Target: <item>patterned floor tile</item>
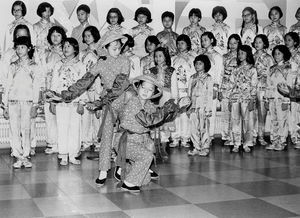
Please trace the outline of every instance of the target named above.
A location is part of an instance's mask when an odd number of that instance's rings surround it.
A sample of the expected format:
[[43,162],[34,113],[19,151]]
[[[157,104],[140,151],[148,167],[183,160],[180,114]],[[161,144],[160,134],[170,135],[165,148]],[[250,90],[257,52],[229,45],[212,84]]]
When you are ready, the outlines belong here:
[[261,199],[267,202],[285,209],[300,215],[300,205],[299,207],[300,201],[300,194],[295,194],[297,195],[291,195],[277,196],[262,198]]
[[3,218],[15,218],[19,217],[26,218],[39,217],[43,217],[43,214],[36,205],[32,199],[23,199],[21,200],[1,200],[0,203],[0,217]]

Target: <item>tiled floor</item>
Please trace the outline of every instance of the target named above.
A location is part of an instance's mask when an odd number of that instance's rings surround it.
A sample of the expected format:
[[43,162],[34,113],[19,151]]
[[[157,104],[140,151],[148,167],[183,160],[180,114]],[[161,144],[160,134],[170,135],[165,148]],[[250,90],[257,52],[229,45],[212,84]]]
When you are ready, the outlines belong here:
[[110,171],[107,183],[103,188],[99,188],[93,183],[98,173],[98,162],[85,159],[88,153],[83,154],[81,167],[72,165],[65,167],[59,166],[55,155],[50,156],[40,153],[32,158],[33,168],[16,170],[11,169],[13,161],[8,154],[0,154],[0,218],[14,217],[89,217],[93,218],[100,217],[174,217],[233,217],[240,218],[247,217],[251,218],[258,217],[300,217],[300,152],[292,149],[282,152],[268,152],[258,146],[251,154],[235,154],[229,153],[228,148],[215,144],[209,157],[187,157],[185,148],[174,148],[170,150],[169,160],[164,163],[158,163],[157,168],[160,175],[160,179],[143,188],[142,192],[136,195],[121,191],[117,186],[118,184]]

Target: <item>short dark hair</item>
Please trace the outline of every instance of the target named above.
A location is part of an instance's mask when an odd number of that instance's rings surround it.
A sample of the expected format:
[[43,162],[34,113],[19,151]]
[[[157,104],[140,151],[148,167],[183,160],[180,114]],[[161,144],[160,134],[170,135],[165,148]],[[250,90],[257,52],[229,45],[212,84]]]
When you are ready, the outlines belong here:
[[134,39],[131,35],[127,34],[123,34],[123,36],[127,37],[127,40],[123,46],[122,45],[121,53],[123,53],[123,52],[127,45],[129,48],[133,48],[135,43],[134,40]]
[[214,47],[215,45],[216,47],[217,41],[215,37],[212,32],[204,32],[201,36],[201,38],[205,36],[206,36],[210,39],[211,39],[214,41],[210,44]]
[[120,25],[123,21],[124,23],[124,18],[121,12],[118,8],[112,8],[108,11],[107,15],[106,20],[106,22],[110,24],[110,20],[109,17],[110,13],[116,13],[118,17],[118,22],[116,22]]
[[284,62],[289,61],[291,57],[291,53],[288,48],[284,45],[279,45],[275,46],[272,52],[272,55],[274,59],[275,51],[275,50],[279,50],[283,55]]
[[194,59],[193,63],[195,67],[196,62],[201,61],[204,65],[204,71],[207,72],[211,69],[211,63],[209,57],[206,55],[199,55]]
[[298,47],[300,43],[300,39],[298,34],[295,32],[288,32],[284,37],[285,40],[287,36],[289,36],[293,39],[295,43],[294,47],[297,48]]
[[[155,53],[160,51],[161,52],[164,54],[165,58],[166,65],[170,67],[171,65],[171,59],[168,49],[163,47],[159,47],[155,49],[154,54],[155,56]],[[155,64],[156,65],[157,65],[156,61]]]
[[66,38],[66,33],[64,29],[60,26],[54,26],[50,28],[48,32],[47,39],[48,43],[51,45],[53,45],[53,43],[51,39],[51,35],[55,32],[59,33],[60,35],[61,33],[62,39],[62,45],[63,43]]
[[198,8],[192,8],[189,12],[188,18],[189,16],[189,18],[193,15],[197,16],[199,19],[202,19],[202,14],[200,9]]
[[147,16],[147,20],[146,23],[150,23],[152,22],[151,13],[149,9],[145,7],[139,7],[135,12],[134,20],[137,21],[137,18],[139,14],[143,14],[143,15]]
[[279,12],[280,16],[281,19],[283,17],[283,13],[280,7],[279,6],[275,6],[273,7],[269,10],[268,16],[270,20],[271,19],[270,16],[272,11],[275,10]]
[[223,15],[223,19],[224,21],[227,17],[227,12],[225,8],[226,7],[221,6],[217,6],[213,8],[212,13],[212,18],[214,18],[214,17],[217,13],[221,13]]
[[267,49],[269,46],[269,42],[268,37],[264,34],[258,34],[254,39],[251,45],[252,45],[253,49],[255,46],[255,41],[258,37],[259,38],[263,41],[264,47],[263,45],[263,49]]
[[14,42],[14,48],[17,49],[15,48],[19,45],[23,45],[27,46],[29,50],[28,53],[29,58],[32,59],[34,53],[34,49],[32,43],[31,45],[31,41],[30,37],[24,36],[23,36],[16,38],[16,40]]
[[242,44],[242,42],[240,36],[237,34],[231,34],[228,39],[227,44],[227,48],[229,51],[229,43],[232,38],[236,40],[237,42],[238,40],[238,49]]
[[94,38],[94,42],[97,43],[100,39],[100,34],[98,29],[94,26],[89,26],[85,28],[82,34],[82,38],[83,38],[82,42],[85,43],[86,43],[84,39],[84,36],[85,32],[89,31],[93,37]]
[[178,36],[176,40],[176,44],[177,46],[179,41],[183,41],[186,42],[187,46],[187,50],[190,51],[191,49],[191,41],[189,36],[184,34],[182,34]]
[[79,53],[79,46],[78,42],[75,38],[70,37],[66,38],[63,44],[63,47],[67,41],[72,47],[73,47],[75,52],[75,56],[77,56]]
[[25,16],[27,12],[27,9],[25,3],[22,1],[15,1],[12,6],[11,11],[11,12],[13,16],[13,11],[15,6],[20,6],[22,9],[22,16]]
[[162,20],[166,17],[168,17],[172,19],[173,22],[174,20],[174,13],[173,13],[169,11],[164,11],[166,12],[163,12],[161,16],[161,20]]
[[87,12],[85,13],[90,14],[90,7],[89,6],[85,4],[80,4],[82,5],[79,5],[76,11],[77,14],[80,10]]
[[15,42],[15,41],[17,37],[17,35],[16,37],[18,31],[21,29],[23,29],[27,31],[28,35],[28,36],[31,40],[31,36],[30,31],[27,25],[21,24],[20,24],[16,26],[13,33],[13,42]]
[[154,35],[151,35],[147,37],[145,41],[145,50],[148,54],[149,53],[147,49],[147,41],[149,41],[151,43],[155,44],[157,47],[160,43],[160,42],[158,38]]
[[[246,52],[246,62],[249,64],[254,65],[255,62],[254,59],[252,52],[252,48],[250,46],[246,45],[241,45],[238,50],[238,51],[242,50],[240,51]],[[237,62],[237,64],[240,65],[241,63],[238,57]]]
[[50,3],[46,2],[44,2],[40,4],[39,5],[37,9],[37,15],[40,17],[42,17],[42,13],[46,11],[46,8],[50,8],[51,16],[52,16],[54,12],[54,8],[53,7]]

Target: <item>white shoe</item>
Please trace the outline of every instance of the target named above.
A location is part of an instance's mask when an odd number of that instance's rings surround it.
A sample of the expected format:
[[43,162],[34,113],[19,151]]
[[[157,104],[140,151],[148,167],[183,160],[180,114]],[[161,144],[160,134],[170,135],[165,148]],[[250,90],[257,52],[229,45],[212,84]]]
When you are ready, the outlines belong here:
[[200,151],[195,148],[193,150],[189,150],[188,153],[189,156],[192,156],[199,155]]
[[209,154],[209,149],[208,148],[204,148],[200,150],[199,155],[200,156],[208,156]]
[[81,163],[81,161],[74,158],[75,159],[69,159],[69,162],[75,165],[80,165]]
[[63,160],[63,158],[60,162],[60,165],[64,166],[68,165],[68,161],[67,160]]
[[31,168],[32,166],[32,164],[26,157],[23,162],[24,167],[27,168]]
[[182,142],[181,145],[182,146],[186,148],[189,148],[190,146],[190,144],[186,142]]
[[19,159],[13,164],[13,168],[18,169],[20,169],[22,167],[23,163],[24,162],[20,159]]
[[296,143],[294,147],[294,149],[300,149],[300,143]]
[[174,148],[179,146],[179,142],[175,141],[175,143],[173,140],[173,142],[169,144],[170,149],[171,148]]
[[267,146],[264,148],[267,150],[274,150],[275,147],[274,144],[271,144]]
[[252,150],[248,147],[250,146],[245,146],[243,147],[244,151],[244,152],[248,153]]
[[232,150],[232,152],[237,153],[239,152],[239,146],[234,146]]
[[35,153],[35,148],[31,148],[30,153],[31,156],[35,156],[36,152]]
[[56,150],[52,148],[47,148],[45,151],[46,154],[52,154],[57,153],[57,150]]

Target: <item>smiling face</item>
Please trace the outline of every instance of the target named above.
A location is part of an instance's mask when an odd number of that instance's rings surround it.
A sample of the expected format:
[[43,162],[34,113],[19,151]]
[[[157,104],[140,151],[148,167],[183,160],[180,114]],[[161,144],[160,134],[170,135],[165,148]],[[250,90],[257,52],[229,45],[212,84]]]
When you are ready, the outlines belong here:
[[154,58],[154,59],[157,64],[157,65],[161,65],[165,64],[165,57],[162,51],[157,51],[156,53],[155,51]]
[[285,45],[290,49],[294,48],[296,43],[295,42],[291,36],[289,35],[288,34],[285,38]]
[[270,17],[271,21],[276,22],[278,22],[280,19],[280,13],[276,10],[273,9],[270,13]]
[[154,94],[155,90],[155,85],[149,82],[145,81],[141,83],[138,89],[138,93],[141,99],[146,100],[150,99]]
[[93,43],[94,42],[94,38],[91,33],[90,31],[85,31],[84,34],[84,40],[87,45],[89,45]]
[[89,18],[89,14],[87,13],[83,10],[79,10],[77,13],[77,16],[78,20],[81,24],[87,22],[88,18]]
[[259,37],[258,36],[255,40],[254,45],[255,49],[258,50],[258,51],[263,49],[264,47],[264,45],[263,40]]
[[223,22],[224,19],[223,14],[222,14],[219,12],[218,12],[214,15],[214,19],[216,23],[220,23]]
[[194,14],[191,14],[193,15],[189,17],[190,23],[194,25],[198,24],[201,20],[199,17]]
[[284,61],[284,54],[278,49],[277,48],[274,52],[274,61],[275,59],[276,63],[281,63],[279,62]]
[[42,18],[45,19],[49,19],[51,15],[51,9],[48,7],[46,7],[44,12],[42,12]]
[[207,35],[205,35],[201,37],[201,44],[203,48],[207,48],[210,47],[213,41],[214,40],[210,39]]
[[23,16],[22,13],[22,7],[19,5],[15,5],[13,8],[13,16],[14,16],[16,20],[22,17]]
[[151,42],[147,40],[146,43],[146,48],[149,53],[155,52],[154,51],[157,47],[155,43],[151,43]]

